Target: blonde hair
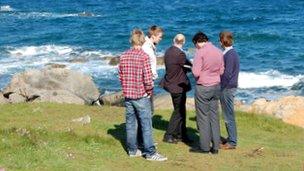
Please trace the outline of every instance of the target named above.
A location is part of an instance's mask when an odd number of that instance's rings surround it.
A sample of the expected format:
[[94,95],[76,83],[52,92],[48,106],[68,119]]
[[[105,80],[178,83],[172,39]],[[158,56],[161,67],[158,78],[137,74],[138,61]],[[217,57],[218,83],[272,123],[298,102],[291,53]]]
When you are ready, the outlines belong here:
[[150,39],[152,35],[156,36],[160,33],[163,33],[163,29],[161,27],[154,25],[150,27],[148,31],[148,36]]
[[142,30],[135,28],[137,29],[133,29],[131,33],[131,36],[129,41],[133,46],[136,45],[141,46],[143,45],[145,41],[144,34]]
[[182,34],[178,34],[174,37],[173,41],[175,44],[179,44],[183,45],[185,42],[185,36]]

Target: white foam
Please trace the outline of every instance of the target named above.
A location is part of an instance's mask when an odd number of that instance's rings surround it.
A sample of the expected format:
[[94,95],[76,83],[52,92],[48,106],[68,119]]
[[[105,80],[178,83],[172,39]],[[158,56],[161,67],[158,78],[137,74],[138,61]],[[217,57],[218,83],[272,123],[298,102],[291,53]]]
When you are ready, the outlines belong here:
[[[7,52],[8,57],[0,59],[1,66],[0,71],[1,74],[13,74],[18,71],[22,70],[26,70],[30,68],[40,68],[44,67],[47,63],[60,63],[65,65],[69,68],[81,71],[94,76],[104,78],[111,78],[116,72],[116,66],[109,66],[107,60],[100,60],[100,58],[115,56],[115,54],[109,52],[105,52],[100,50],[84,50],[83,48],[79,47],[63,45],[43,45],[41,46],[34,46],[12,47],[7,47],[5,51]],[[84,62],[76,63],[69,61],[74,59],[78,59],[80,58],[85,59]]]
[[10,12],[15,10],[8,5],[3,5],[5,6],[0,6],[0,11],[3,12]]
[[11,57],[19,57],[36,56],[43,55],[53,53],[53,54],[62,55],[71,53],[73,50],[73,48],[68,46],[47,45],[41,45],[43,46],[27,46],[16,48],[11,49],[13,50],[7,50],[9,53]]
[[[16,18],[23,19],[28,19],[35,18],[33,19],[40,18],[58,18],[75,17],[84,17],[82,13],[59,13],[41,12],[15,12],[17,13],[8,14],[11,16],[18,17]],[[100,15],[93,15],[93,14],[90,16],[84,16],[87,17],[100,17]]]
[[302,75],[293,76],[291,75],[287,75],[275,70],[269,70],[271,71],[257,73],[245,72],[240,72],[239,79],[239,87],[244,89],[249,88],[255,88],[272,87],[277,86],[286,87],[290,87],[294,84],[298,82],[301,78],[304,78],[304,76]]

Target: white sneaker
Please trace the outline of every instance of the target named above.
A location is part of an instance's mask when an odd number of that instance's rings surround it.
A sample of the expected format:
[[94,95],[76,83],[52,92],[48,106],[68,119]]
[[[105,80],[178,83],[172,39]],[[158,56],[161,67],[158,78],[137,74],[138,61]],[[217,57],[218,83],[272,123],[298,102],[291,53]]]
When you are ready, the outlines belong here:
[[129,157],[141,157],[143,155],[141,151],[138,149],[137,150],[135,154],[129,154]]
[[146,159],[150,161],[166,161],[167,159],[168,158],[164,156],[156,152],[156,153],[151,156],[147,156]]

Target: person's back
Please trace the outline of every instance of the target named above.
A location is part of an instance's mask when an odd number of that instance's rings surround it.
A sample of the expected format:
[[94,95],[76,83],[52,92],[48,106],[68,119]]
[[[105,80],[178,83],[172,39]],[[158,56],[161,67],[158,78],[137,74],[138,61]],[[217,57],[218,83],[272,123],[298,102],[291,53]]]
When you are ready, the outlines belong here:
[[239,66],[239,56],[237,52],[232,48],[224,54],[225,71],[223,75],[221,77],[221,82],[222,88],[237,88],[238,84]]
[[147,68],[150,67],[148,55],[141,49],[136,49],[132,48],[123,53],[120,58],[120,62],[119,66],[120,76],[123,92],[124,96],[128,98],[135,99],[142,97],[146,95],[146,91],[143,90],[152,90],[153,88],[152,80],[147,79],[147,76],[143,75],[146,74],[144,73],[152,75],[151,70],[148,71]]
[[174,110],[172,114],[165,134],[164,135],[163,141],[167,143],[176,143],[180,141],[187,143],[193,142],[189,138],[187,134],[186,123],[186,92],[191,89],[190,82],[186,74],[187,70],[183,67],[186,65],[191,66],[191,63],[187,60],[186,55],[183,51],[182,48],[185,43],[185,36],[182,34],[177,34],[173,40],[173,46],[167,49],[164,58],[166,69],[165,75],[160,84],[166,91],[170,92]]
[[186,64],[190,65],[186,58],[186,55],[182,50],[175,46],[172,46],[165,52],[164,59],[166,70],[166,72],[165,79],[168,91],[174,93],[181,93],[181,92],[190,90],[190,83],[186,74],[186,69],[182,66]]
[[[200,150],[193,149],[190,151],[197,152],[217,154],[218,152],[220,141],[220,130],[218,108],[218,103],[220,91],[220,76],[224,70],[224,65],[223,56],[222,52],[208,41],[208,37],[203,32],[199,32],[194,35],[192,40],[196,48],[196,52],[194,58],[192,70],[196,81],[195,100],[197,123],[200,135]],[[212,145],[210,148],[210,143]]]
[[212,86],[217,84],[220,83],[220,76],[223,72],[224,68],[223,59],[223,55],[221,51],[221,50],[216,47],[210,42],[206,42],[204,46],[201,48],[196,50],[195,56],[193,64],[193,73],[196,78],[197,76],[197,84],[200,84],[206,86]]

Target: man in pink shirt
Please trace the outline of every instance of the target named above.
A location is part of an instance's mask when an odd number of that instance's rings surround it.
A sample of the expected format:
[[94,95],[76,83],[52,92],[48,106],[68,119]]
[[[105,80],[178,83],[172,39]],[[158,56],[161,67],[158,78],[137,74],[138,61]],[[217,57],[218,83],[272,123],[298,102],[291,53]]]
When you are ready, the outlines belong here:
[[220,92],[220,75],[223,74],[224,70],[223,54],[222,54],[221,50],[216,47],[210,42],[209,43],[208,38],[203,32],[198,32],[193,38],[193,42],[196,48],[193,64],[192,71],[194,76],[196,80],[195,97],[196,114],[197,120],[197,125],[199,130],[200,136],[200,149],[191,149],[190,151],[194,152],[207,153],[217,154],[218,152],[220,141],[220,130],[218,108],[218,104]]

